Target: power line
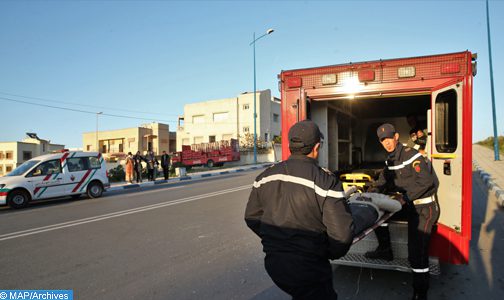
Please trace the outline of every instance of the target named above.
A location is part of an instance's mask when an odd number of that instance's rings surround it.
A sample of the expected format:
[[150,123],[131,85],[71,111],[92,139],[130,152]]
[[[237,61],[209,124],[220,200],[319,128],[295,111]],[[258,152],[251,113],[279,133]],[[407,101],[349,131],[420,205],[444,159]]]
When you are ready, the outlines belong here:
[[102,109],[106,109],[136,113],[148,114],[155,115],[175,116],[179,116],[174,114],[156,113],[152,112],[134,111],[125,109],[100,106],[91,105],[87,104],[82,104],[62,101],[43,98],[27,96],[16,94],[8,93],[0,91],[0,94],[17,97],[28,99],[44,101],[49,102],[59,103],[78,106],[96,108]]
[[[96,115],[97,112],[82,110],[62,107],[31,102],[20,100],[13,99],[4,97],[0,97],[0,100],[26,104],[45,107],[51,108],[82,113],[84,113]],[[102,113],[101,115],[121,118],[134,119],[139,120],[156,121],[160,121],[170,123],[176,123],[176,121],[165,120],[163,119],[141,118],[132,116],[118,115],[114,114]]]

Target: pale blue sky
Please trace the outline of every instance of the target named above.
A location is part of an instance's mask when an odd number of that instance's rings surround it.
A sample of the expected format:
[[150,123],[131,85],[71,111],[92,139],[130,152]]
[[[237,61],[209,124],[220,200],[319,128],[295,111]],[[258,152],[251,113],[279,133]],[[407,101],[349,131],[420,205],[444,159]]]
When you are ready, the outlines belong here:
[[[275,32],[257,42],[257,89],[269,89],[279,98],[277,75],[281,70],[390,58],[419,56],[468,50],[478,53],[478,74],[474,80],[474,141],[493,135],[491,108],[488,54],[484,0],[445,1],[152,1],[0,1],[0,141],[17,141],[25,137],[25,132],[36,132],[41,137],[69,147],[82,147],[82,133],[96,130],[96,115],[54,109],[6,101],[5,98],[88,111],[167,121],[172,131],[176,128],[177,116],[183,114],[183,104],[215,99],[233,97],[245,91],[253,91],[253,67],[251,42],[253,33],[261,34],[273,27]],[[496,103],[499,134],[504,135],[504,33],[504,1],[490,0],[490,10]],[[100,116],[99,130],[106,130],[137,126],[150,121]],[[75,103],[83,106],[44,101],[20,96]]]

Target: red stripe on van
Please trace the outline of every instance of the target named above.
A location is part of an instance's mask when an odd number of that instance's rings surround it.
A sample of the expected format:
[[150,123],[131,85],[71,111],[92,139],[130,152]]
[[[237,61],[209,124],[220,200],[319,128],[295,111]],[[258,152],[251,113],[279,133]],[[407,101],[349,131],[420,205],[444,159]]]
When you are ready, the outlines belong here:
[[89,175],[91,171],[91,170],[92,169],[88,170],[80,181],[77,185],[72,191],[72,193],[77,191],[82,184]]

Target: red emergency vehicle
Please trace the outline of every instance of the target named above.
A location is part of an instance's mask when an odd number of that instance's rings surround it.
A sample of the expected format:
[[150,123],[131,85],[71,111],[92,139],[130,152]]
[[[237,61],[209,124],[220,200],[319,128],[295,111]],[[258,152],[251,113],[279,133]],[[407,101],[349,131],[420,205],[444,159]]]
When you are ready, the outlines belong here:
[[[437,230],[432,236],[430,256],[440,261],[455,264],[466,264],[469,259],[469,244],[471,236],[472,156],[472,100],[473,78],[476,74],[476,53],[464,52],[418,57],[391,59],[282,71],[279,75],[281,94],[282,140],[287,142],[289,128],[299,120],[310,119],[318,124],[325,137],[319,159],[320,165],[340,174],[359,173],[374,174],[383,168],[386,155],[376,136],[376,127],[385,122],[393,124],[400,134],[400,142],[407,144],[410,129],[406,117],[413,114],[428,133],[426,152],[440,181],[438,196],[441,212]],[[347,256],[336,262],[342,264],[394,269],[407,271],[407,235],[405,222],[395,222],[390,225],[395,262],[368,262],[362,254],[377,247],[374,233],[353,246]],[[287,159],[289,155],[288,143],[282,143],[282,158]]]
[[182,151],[175,152],[171,158],[173,166],[177,167],[181,166],[190,167],[198,165],[205,165],[209,167],[220,166],[225,162],[238,161],[240,160],[240,156],[238,140],[234,139],[227,141],[221,141],[217,142],[188,145],[182,145]]

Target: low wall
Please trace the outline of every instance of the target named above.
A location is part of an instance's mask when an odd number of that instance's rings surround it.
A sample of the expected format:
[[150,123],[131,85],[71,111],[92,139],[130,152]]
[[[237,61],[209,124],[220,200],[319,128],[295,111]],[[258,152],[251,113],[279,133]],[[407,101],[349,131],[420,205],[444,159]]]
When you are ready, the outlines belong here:
[[[281,145],[275,145],[274,147],[269,149],[266,153],[262,153],[263,151],[257,153],[257,163],[277,162],[281,160]],[[248,165],[254,163],[254,155],[253,151],[248,151],[246,152],[240,152],[240,161],[234,162],[226,163],[227,166],[231,166]]]

